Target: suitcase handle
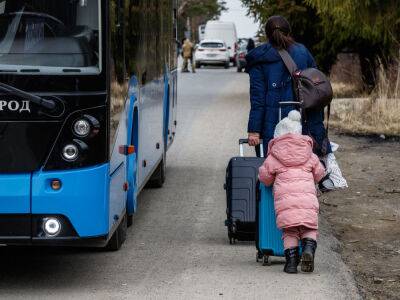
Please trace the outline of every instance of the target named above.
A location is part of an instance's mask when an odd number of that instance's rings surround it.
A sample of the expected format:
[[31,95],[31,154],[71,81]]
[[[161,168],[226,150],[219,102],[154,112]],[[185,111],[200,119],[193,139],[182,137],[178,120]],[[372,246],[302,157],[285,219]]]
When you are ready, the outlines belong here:
[[[244,155],[243,143],[244,144],[248,144],[248,139],[239,139],[239,152],[241,157],[245,156]],[[262,158],[264,157],[263,144],[262,142],[259,144],[261,149],[260,154]]]
[[282,118],[282,107],[285,106],[298,105],[300,108],[300,113],[302,112],[301,103],[297,101],[281,101],[283,102],[279,102],[279,122]]

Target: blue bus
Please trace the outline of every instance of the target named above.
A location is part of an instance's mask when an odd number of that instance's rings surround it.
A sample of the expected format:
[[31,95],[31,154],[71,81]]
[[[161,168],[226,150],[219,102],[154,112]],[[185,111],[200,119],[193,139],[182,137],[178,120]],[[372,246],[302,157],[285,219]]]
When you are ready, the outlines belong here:
[[132,224],[132,216],[136,212],[138,195],[144,187],[161,187],[165,181],[166,153],[174,139],[177,123],[176,109],[177,105],[177,0],[2,0],[0,4],[0,244],[13,245],[61,245],[102,247],[117,251],[126,239],[127,227]]

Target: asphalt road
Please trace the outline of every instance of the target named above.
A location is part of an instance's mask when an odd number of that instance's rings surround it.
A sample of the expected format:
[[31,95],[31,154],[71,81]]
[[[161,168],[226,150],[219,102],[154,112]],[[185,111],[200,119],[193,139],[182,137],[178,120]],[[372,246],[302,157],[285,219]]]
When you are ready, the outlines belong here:
[[181,74],[179,85],[179,128],[175,143],[169,151],[167,161],[167,180],[163,189],[143,190],[139,200],[139,211],[128,233],[128,239],[121,250],[113,253],[81,249],[0,248],[0,297],[48,299],[61,298],[105,299],[113,298],[118,299],[358,299],[358,294],[351,275],[336,252],[337,242],[329,233],[323,219],[317,257],[315,274],[286,275],[282,272],[284,260],[276,258],[272,267],[263,267],[255,261],[256,250],[253,243],[229,245],[224,225],[225,215],[225,196],[223,186],[226,165],[230,157],[238,153],[237,140],[245,135],[248,110],[248,78],[246,74],[237,74],[234,69],[213,69],[200,69],[197,74]]

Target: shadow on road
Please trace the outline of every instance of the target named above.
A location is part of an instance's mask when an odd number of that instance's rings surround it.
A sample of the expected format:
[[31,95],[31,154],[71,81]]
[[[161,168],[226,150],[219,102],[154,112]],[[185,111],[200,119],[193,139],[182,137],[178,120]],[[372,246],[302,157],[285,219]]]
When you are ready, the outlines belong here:
[[[54,248],[47,247],[0,247],[0,290],[6,290],[21,289],[40,287],[40,289],[47,288],[55,289],[58,288],[73,288],[80,285],[91,286],[98,277],[99,273],[99,264],[92,264],[99,259],[99,255],[107,257],[107,253],[100,249],[58,247]],[[81,282],[84,277],[85,283]]]

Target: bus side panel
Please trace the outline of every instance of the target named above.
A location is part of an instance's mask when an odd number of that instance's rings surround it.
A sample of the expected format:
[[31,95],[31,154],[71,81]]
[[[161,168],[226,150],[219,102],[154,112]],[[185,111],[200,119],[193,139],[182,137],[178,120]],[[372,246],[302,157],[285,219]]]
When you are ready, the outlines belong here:
[[126,181],[126,165],[122,164],[111,176],[110,189],[110,200],[109,207],[110,211],[109,218],[109,230],[111,231],[118,224],[121,217],[123,217],[126,207],[126,193],[124,190],[124,185]]
[[167,68],[167,71],[164,77],[164,85],[163,114],[164,112],[163,119],[163,124],[164,128],[163,131],[164,145],[165,149],[168,149],[169,140],[171,140],[169,138],[171,134],[170,128],[171,118],[171,100],[173,99],[170,95],[170,91],[171,89],[170,84],[172,80],[171,79],[170,74]]
[[31,176],[30,174],[9,174],[5,175],[0,175],[0,214],[25,214],[30,213],[30,198]]
[[168,144],[167,142],[168,147],[171,145],[174,139],[176,131],[177,121],[177,71],[176,69],[171,72],[169,82],[169,116],[168,133],[169,131],[168,138]]
[[[100,236],[108,234],[108,207],[109,165],[104,164],[99,166],[82,169],[78,169],[66,171],[38,172],[32,175],[32,214],[45,215],[62,215],[69,219],[80,238]],[[59,179],[62,184],[61,190],[56,191],[52,190],[50,184],[52,179]]]
[[119,221],[119,219],[125,211],[126,207],[127,194],[123,187],[127,182],[127,156],[121,153],[120,152],[120,148],[128,145],[127,137],[128,133],[128,122],[127,113],[129,110],[129,105],[130,101],[125,101],[124,111],[121,113],[115,141],[112,152],[110,162],[110,203],[109,225],[110,231]]
[[139,129],[140,127],[139,138],[139,159],[138,161],[140,170],[139,175],[139,186],[142,186],[149,179],[158,163],[161,159],[163,154],[163,105],[164,83],[163,78],[150,82],[141,88],[140,94]]
[[127,106],[127,123],[128,121],[127,130],[127,140],[129,145],[135,145],[135,153],[128,156],[126,169],[127,175],[127,180],[129,184],[129,189],[127,192],[127,212],[129,216],[136,212],[137,204],[137,160],[139,124],[139,111],[137,98],[138,96],[137,90],[138,86],[137,78],[134,75],[129,82],[128,98],[126,106]]

